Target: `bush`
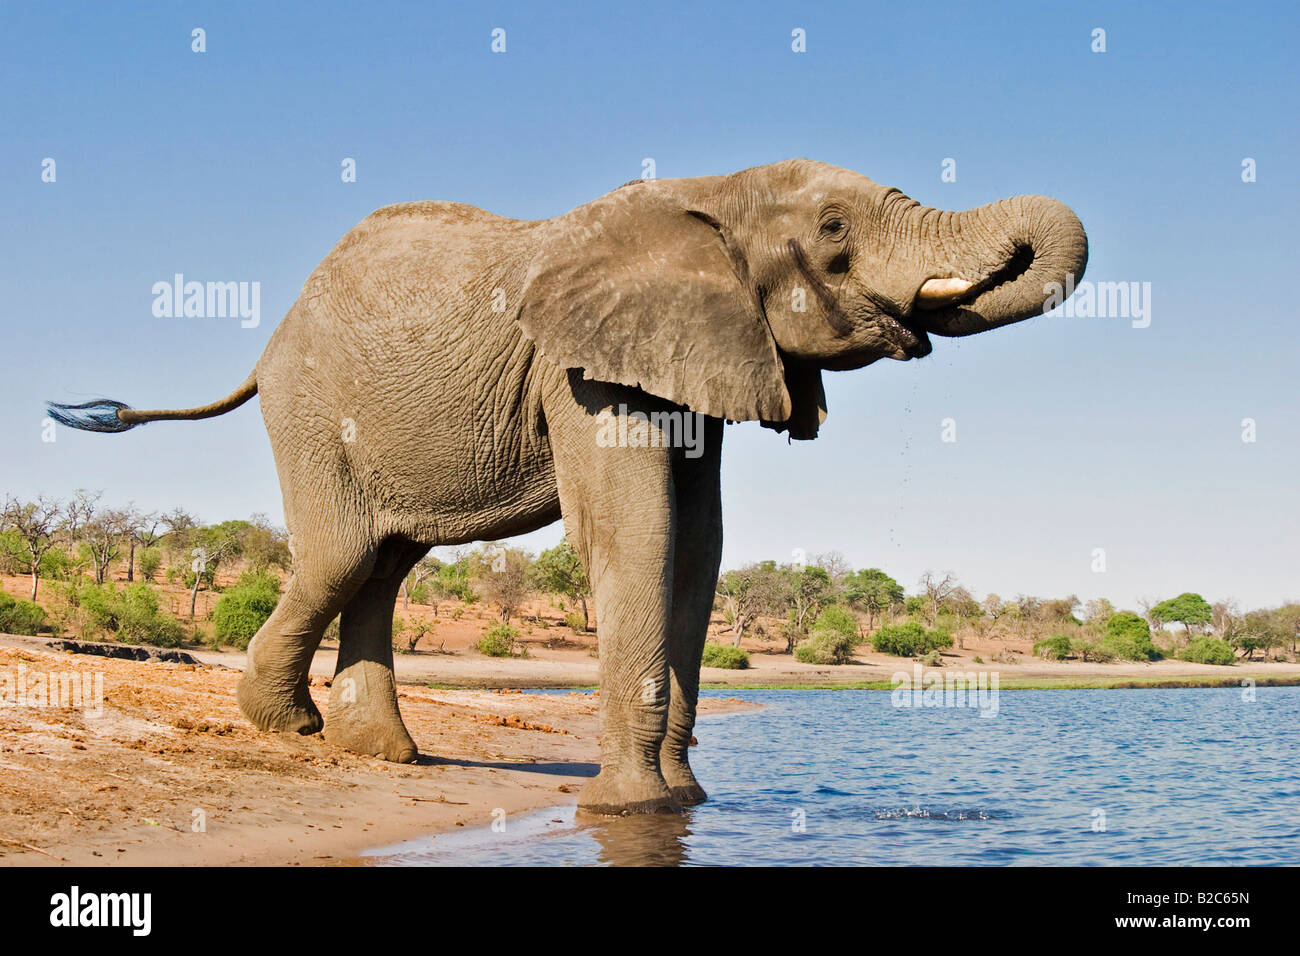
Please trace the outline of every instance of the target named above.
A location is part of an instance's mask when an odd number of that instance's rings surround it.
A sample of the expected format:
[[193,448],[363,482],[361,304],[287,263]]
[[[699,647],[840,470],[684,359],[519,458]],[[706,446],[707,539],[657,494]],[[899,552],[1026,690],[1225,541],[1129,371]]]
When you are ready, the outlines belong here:
[[814,626],[809,637],[800,642],[794,649],[794,657],[801,662],[813,664],[844,664],[851,660],[854,647],[858,642],[856,633],[851,637],[840,631],[825,627]]
[[161,551],[155,547],[151,547],[140,552],[137,563],[138,569],[142,579],[153,582],[161,565],[162,558]]
[[912,656],[920,644],[924,641],[925,633],[923,626],[915,622],[882,626],[872,637],[871,642],[878,652],[899,656]]
[[841,605],[832,605],[822,610],[813,624],[813,630],[830,630],[842,635],[852,641],[855,645],[861,642],[857,619],[851,610]]
[[1071,652],[1080,660],[1086,662],[1109,662],[1113,660],[1115,655],[1112,651],[1103,646],[1100,641],[1085,639],[1076,639],[1071,642]]
[[46,621],[46,614],[43,608],[33,602],[14,598],[6,592],[0,589],[0,632],[19,635],[36,635]]
[[247,648],[249,643],[274,610],[279,601],[281,588],[279,579],[273,573],[249,571],[243,574],[236,584],[226,590],[217,602],[214,612],[214,633],[217,641],[242,650]]
[[883,653],[907,657],[919,655],[953,646],[953,636],[947,631],[939,629],[928,631],[918,622],[907,622],[901,624],[887,625],[879,629],[871,639],[875,648]]
[[168,615],[160,613],[157,594],[149,584],[142,582],[131,584],[119,592],[111,582],[103,585],[86,583],[74,592],[74,601],[86,614],[92,626],[117,640],[127,643],[144,643],[160,646],[177,646],[182,643],[184,631],[179,621]]
[[477,648],[482,654],[492,657],[507,657],[514,656],[514,646],[518,633],[517,629],[504,624],[500,624],[486,632],[477,643]]
[[931,650],[922,657],[921,662],[925,667],[942,667],[942,656],[938,650]]
[[1069,636],[1064,634],[1058,634],[1035,643],[1033,647],[1033,655],[1049,660],[1060,661],[1070,656],[1072,648]]
[[1235,654],[1231,646],[1225,640],[1206,636],[1202,636],[1192,640],[1187,647],[1179,656],[1181,660],[1199,663],[1219,665],[1230,665],[1235,663]]
[[587,629],[587,622],[583,615],[579,612],[571,612],[565,615],[565,624],[572,630],[577,633],[585,633]]
[[733,646],[709,641],[704,644],[702,666],[729,669],[747,669],[749,665],[749,657],[748,652]]
[[1152,643],[1149,626],[1146,621],[1133,612],[1125,611],[1113,614],[1107,621],[1105,633],[1101,640],[1103,648],[1111,652],[1114,656],[1129,660],[1157,660],[1161,656]]

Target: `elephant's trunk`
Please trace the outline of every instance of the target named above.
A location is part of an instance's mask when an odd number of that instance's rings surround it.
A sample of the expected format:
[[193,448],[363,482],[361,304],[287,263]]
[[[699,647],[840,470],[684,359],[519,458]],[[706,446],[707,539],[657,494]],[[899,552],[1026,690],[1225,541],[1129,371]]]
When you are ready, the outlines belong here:
[[1042,196],[1022,195],[960,213],[920,209],[919,230],[927,251],[922,254],[933,263],[933,278],[922,286],[917,296],[915,320],[929,332],[945,336],[965,336],[1041,314],[1054,293],[1081,280],[1088,258],[1087,239],[1080,221],[1070,209],[1058,201]]

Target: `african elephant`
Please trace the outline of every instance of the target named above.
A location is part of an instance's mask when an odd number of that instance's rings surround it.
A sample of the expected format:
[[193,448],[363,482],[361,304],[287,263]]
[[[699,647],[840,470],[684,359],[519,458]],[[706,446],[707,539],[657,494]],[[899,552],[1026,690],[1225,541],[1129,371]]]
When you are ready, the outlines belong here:
[[[1083,277],[1088,243],[1076,215],[1054,199],[1021,195],[962,213],[931,209],[849,170],[793,159],[726,175],[632,182],[552,220],[522,222],[451,202],[408,202],[379,209],[348,233],[313,273],[244,384],[217,403],[185,410],[140,411],[110,400],[50,408],[57,421],[89,430],[122,431],[144,422],[220,416],[259,394],[279,474],[294,566],[284,597],[251,644],[237,699],[244,714],[262,730],[317,732],[340,747],[407,762],[418,754],[399,714],[390,635],[395,596],[408,569],[433,546],[503,538],[538,529],[562,516],[569,540],[590,574],[599,626],[601,770],[580,793],[579,806],[596,812],[669,812],[706,799],[687,760],[697,702],[700,663],[721,554],[720,456],[725,421],[755,421],[797,439],[813,439],[826,415],[820,372],[861,368],[881,358],[912,360],[932,351],[928,333],[961,337],[1042,313],[1050,284]],[[308,694],[308,667],[328,622],[341,613],[340,649],[326,724]],[[699,414],[704,444],[688,455],[672,415]],[[611,420],[636,436],[635,442],[601,440]]]

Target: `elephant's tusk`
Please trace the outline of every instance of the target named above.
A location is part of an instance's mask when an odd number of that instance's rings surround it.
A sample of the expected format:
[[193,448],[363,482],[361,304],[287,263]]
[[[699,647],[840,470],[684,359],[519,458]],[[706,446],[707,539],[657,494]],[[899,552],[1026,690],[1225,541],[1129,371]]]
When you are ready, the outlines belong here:
[[953,303],[962,297],[974,286],[973,282],[959,278],[931,278],[922,284],[915,297],[915,306],[919,309],[938,309]]

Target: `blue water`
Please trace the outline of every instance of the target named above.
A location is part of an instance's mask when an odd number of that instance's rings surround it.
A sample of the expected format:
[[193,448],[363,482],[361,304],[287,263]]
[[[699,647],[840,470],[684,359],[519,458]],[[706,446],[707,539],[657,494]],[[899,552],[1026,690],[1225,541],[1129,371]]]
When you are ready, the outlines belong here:
[[1002,691],[993,717],[968,708],[896,708],[887,691],[744,691],[740,696],[766,705],[763,710],[703,718],[691,761],[711,800],[679,817],[591,818],[567,806],[506,820],[505,832],[469,829],[375,851],[366,862],[397,865],[585,865],[589,864],[798,865],[920,864],[925,865],[1243,865],[1300,863],[1300,688],[1257,688],[1252,702],[1239,689]]

